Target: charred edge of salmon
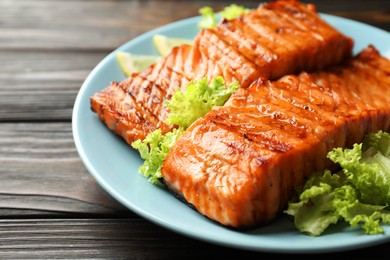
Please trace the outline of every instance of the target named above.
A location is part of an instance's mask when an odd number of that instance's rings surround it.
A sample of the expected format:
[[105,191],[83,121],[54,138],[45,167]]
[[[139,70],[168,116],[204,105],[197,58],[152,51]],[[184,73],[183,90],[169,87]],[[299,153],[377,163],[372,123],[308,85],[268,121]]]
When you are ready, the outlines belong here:
[[[295,188],[303,184],[306,179],[316,171],[321,172],[332,164],[325,156],[333,147],[346,147],[361,141],[365,134],[381,130],[388,131],[390,127],[390,106],[388,98],[390,94],[390,61],[380,55],[373,46],[369,46],[354,58],[339,66],[330,68],[325,72],[318,72],[311,74],[303,73],[298,76],[286,76],[275,82],[270,82],[263,80],[254,83],[247,89],[242,88],[235,92],[227,104],[211,111],[192,125],[177,141],[164,162],[162,169],[162,174],[167,186],[197,209],[199,213],[226,226],[236,228],[251,228],[271,222],[286,206],[288,201],[294,194]],[[274,150],[260,139],[255,141],[245,138],[248,129],[239,125],[256,122],[262,124],[263,120],[255,121],[241,119],[239,114],[235,115],[226,123],[215,121],[220,111],[234,105],[249,108],[267,102],[267,94],[259,95],[256,89],[274,87],[268,95],[273,95],[278,89],[283,90],[280,95],[285,104],[291,98],[291,105],[306,112],[307,107],[314,111],[321,109],[327,113],[313,112],[313,124],[307,127],[309,131],[305,138],[294,138],[294,130],[290,133],[281,131],[282,135],[275,135],[275,141],[288,143],[291,148],[284,151]],[[301,121],[301,113],[296,113],[296,120]],[[268,112],[271,117],[278,107]],[[323,95],[323,102],[319,99],[314,95]],[[304,98],[297,103],[294,96]],[[221,190],[216,187],[217,183],[222,183]],[[293,85],[293,80],[298,80],[298,85]],[[333,97],[333,101],[327,101],[327,97]],[[290,107],[281,105],[282,110]],[[304,101],[305,97],[309,102]]]
[[[170,194],[181,202],[188,206],[189,207],[193,210],[197,212],[199,212],[198,211],[194,205],[190,203],[179,193],[173,189],[169,188],[169,183],[165,182],[164,179],[160,179],[159,182]],[[211,219],[204,215],[203,216],[209,219],[214,222],[216,222],[215,220]]]
[[164,100],[172,95],[178,87],[187,83],[187,79],[176,72],[179,70],[177,59],[181,59],[182,66],[184,70],[185,58],[177,56],[184,53],[189,53],[188,49],[189,45],[184,45],[180,48],[175,48],[172,53],[157,63],[152,65],[144,71],[139,73],[135,73],[130,77],[120,82],[115,82],[115,86],[111,85],[105,89],[94,94],[90,99],[92,110],[98,114],[100,119],[107,125],[109,129],[120,135],[129,143],[135,140],[143,139],[151,132],[157,129],[161,129],[163,133],[170,131],[176,126],[169,125],[165,123],[169,109],[164,105]]
[[[170,187],[168,182],[167,184],[163,179],[161,183],[169,193],[180,202],[184,204],[199,214],[200,213],[196,207],[192,204],[187,201],[182,195]],[[248,231],[264,226],[265,223],[260,223],[250,226],[241,226],[239,227],[225,226],[225,228],[235,231]],[[218,225],[222,224],[216,220],[211,218],[207,215],[201,214],[204,218]],[[277,215],[272,219],[267,222],[268,224],[277,221]]]
[[110,86],[100,92],[96,93],[90,98],[91,110],[98,114],[100,120],[112,131],[121,137],[129,144],[138,139],[144,139],[148,133],[153,131],[158,128],[165,132],[169,132],[172,128],[164,123],[159,121],[157,118],[135,102],[131,95],[124,90],[119,82],[112,82]]

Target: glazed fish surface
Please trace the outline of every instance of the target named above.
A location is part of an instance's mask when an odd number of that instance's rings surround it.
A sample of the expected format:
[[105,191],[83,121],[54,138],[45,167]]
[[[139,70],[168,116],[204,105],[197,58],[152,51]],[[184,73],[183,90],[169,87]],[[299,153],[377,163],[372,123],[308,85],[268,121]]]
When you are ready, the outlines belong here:
[[302,185],[307,177],[316,172],[321,172],[326,168],[331,169],[335,166],[326,157],[327,153],[335,147],[350,147],[355,143],[360,143],[367,133],[381,130],[388,131],[390,127],[390,61],[382,56],[373,46],[369,46],[360,53],[343,64],[325,70],[311,73],[303,72],[298,75],[286,75],[276,81],[260,78],[248,87],[238,89],[222,107],[215,107],[203,117],[194,122],[180,137],[164,162],[162,169],[163,179],[167,186],[203,215],[224,225],[236,228],[247,228],[264,224],[274,219],[286,206],[296,187]]
[[224,20],[215,28],[201,30],[195,38],[192,45],[183,45],[173,49],[171,53],[141,73],[134,74],[122,82],[112,82],[108,87],[90,97],[91,108],[105,124],[111,130],[122,137],[130,144],[134,141],[139,139],[143,140],[149,133],[160,128],[164,134],[176,127],[165,123],[169,111],[163,100],[169,100],[178,88],[184,89],[188,82],[206,77],[210,80],[217,76],[223,76],[227,85],[237,80],[244,89],[260,77],[271,79],[276,79],[286,74],[318,70],[341,62],[352,56],[353,40],[341,33],[322,19],[317,12],[313,4],[305,4],[292,0],[278,0],[278,1],[261,4],[258,8],[229,21]]

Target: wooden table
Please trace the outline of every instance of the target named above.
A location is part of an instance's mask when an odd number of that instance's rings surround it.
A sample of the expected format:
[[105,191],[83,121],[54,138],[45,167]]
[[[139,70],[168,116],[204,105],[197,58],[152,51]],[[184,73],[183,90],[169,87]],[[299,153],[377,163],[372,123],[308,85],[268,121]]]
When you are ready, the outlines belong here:
[[[200,7],[209,5],[219,9],[235,1],[178,1],[174,0],[156,1],[63,0],[0,0],[0,259],[21,258],[98,258],[102,259],[125,258],[158,259],[212,257],[267,257],[270,253],[246,251],[206,243],[170,231],[138,216],[117,202],[102,189],[88,172],[79,157],[72,138],[71,119],[74,102],[81,85],[92,69],[109,53],[122,44],[147,31],[177,20],[197,15]],[[363,0],[330,0],[326,1],[313,1],[320,12],[333,14],[367,23],[390,32],[390,1],[384,0],[369,1]],[[338,253],[338,256],[366,255],[375,256],[388,253],[389,243],[372,247]],[[243,5],[255,8],[260,1],[239,1]]]

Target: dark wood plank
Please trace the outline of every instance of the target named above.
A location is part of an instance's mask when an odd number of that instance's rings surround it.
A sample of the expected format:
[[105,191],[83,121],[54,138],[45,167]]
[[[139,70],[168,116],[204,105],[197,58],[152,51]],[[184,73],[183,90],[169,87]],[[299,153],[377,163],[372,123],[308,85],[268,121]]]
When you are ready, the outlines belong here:
[[0,258],[8,258],[30,257],[42,259],[66,258],[81,259],[88,258],[111,259],[125,258],[150,259],[176,259],[199,257],[205,256],[207,251],[207,255],[216,257],[220,256],[222,252],[229,253],[233,256],[257,255],[256,253],[224,248],[207,244],[178,235],[157,226],[152,225],[144,220],[108,219],[103,220],[97,219],[76,219],[72,220],[64,219],[27,219],[25,220],[0,220],[0,235],[2,239],[0,245]]
[[84,80],[90,72],[107,53],[103,52],[82,52],[78,51],[74,52],[70,51],[66,52],[28,51],[10,51],[0,50],[0,108],[0,121],[46,121],[50,120],[61,121],[70,121],[73,107],[76,96]]
[[[105,0],[87,1],[31,0],[20,0],[16,1],[0,1],[0,10],[2,10],[0,17],[0,49],[63,49],[102,50],[111,50],[132,38],[144,32],[177,20],[197,15],[200,7],[206,5],[218,6],[218,3],[207,1],[109,1]],[[253,6],[258,3],[254,1],[242,1],[249,6]]]
[[80,160],[73,141],[70,123],[1,123],[0,128],[0,174],[1,178],[0,187],[0,208],[31,209],[57,212],[94,213],[105,213],[124,212],[128,211],[102,189],[88,172]]
[[[148,221],[140,219],[100,219],[88,218],[86,219],[34,219],[12,220],[0,220],[0,258],[5,259],[23,258],[46,259],[70,259],[96,258],[101,259],[175,259],[224,258],[228,256],[231,258],[250,259],[273,256],[269,253],[265,252],[248,251],[211,244],[183,236],[155,225],[151,225]],[[370,250],[366,248],[358,250],[326,254],[321,256],[335,257],[350,256],[382,256],[381,252],[387,252],[387,245],[378,245]],[[311,256],[298,254],[295,256]],[[319,255],[310,255],[314,257]]]
[[[207,5],[211,6],[218,10],[227,5],[238,1],[192,1],[188,0],[180,1],[171,0],[159,1],[113,1],[101,0],[89,1],[75,0],[71,1],[51,0],[20,0],[16,1],[0,1],[0,13],[0,49],[68,49],[97,50],[111,50],[144,32],[178,20],[197,15],[200,7]],[[348,13],[348,17],[360,20],[362,11],[373,11],[373,16],[366,16],[361,20],[376,25],[380,25],[390,30],[389,24],[380,20],[389,10],[390,4],[388,0],[378,0],[370,1],[360,0],[336,1],[338,0],[324,1],[315,0],[313,1],[302,1],[316,3],[318,11],[327,13],[338,12],[342,14]],[[239,4],[252,8],[256,7],[261,1],[239,1]]]

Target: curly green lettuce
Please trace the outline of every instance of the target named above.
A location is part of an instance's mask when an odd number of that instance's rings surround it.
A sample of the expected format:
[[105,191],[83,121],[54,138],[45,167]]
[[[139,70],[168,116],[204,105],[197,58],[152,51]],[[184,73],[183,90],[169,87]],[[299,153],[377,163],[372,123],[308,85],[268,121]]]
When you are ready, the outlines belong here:
[[352,149],[335,148],[328,153],[328,158],[340,165],[341,169],[338,173],[331,173],[328,169],[322,174],[316,173],[308,180],[299,192],[299,201],[291,201],[285,213],[294,217],[294,223],[298,230],[312,236],[319,236],[332,224],[343,222],[347,223],[351,226],[360,228],[368,235],[378,234],[384,232],[382,225],[390,223],[390,213],[389,209],[390,199],[390,133],[379,131],[368,135],[362,143],[354,145]]
[[246,8],[247,7],[236,5],[237,4],[232,4],[228,6],[227,6],[220,12],[222,17],[228,20],[231,20],[236,18],[242,14],[245,13],[249,12],[250,9]]
[[201,19],[198,23],[199,28],[205,29],[208,28],[213,28],[217,26],[217,19],[213,9],[212,8],[208,6],[205,6],[199,9],[199,14],[201,15]]
[[144,159],[144,163],[139,167],[139,171],[154,185],[160,185],[161,173],[161,168],[165,159],[179,137],[195,120],[204,115],[214,107],[223,105],[233,92],[239,88],[239,83],[237,82],[227,85],[222,77],[216,77],[209,82],[207,78],[203,78],[189,83],[186,87],[185,93],[178,89],[172,97],[170,101],[165,101],[167,106],[171,110],[166,123],[177,125],[179,127],[163,135],[160,129],[151,132],[143,141],[139,140],[132,142],[132,147],[138,150],[142,159]]
[[131,143],[133,148],[138,150],[142,159],[144,159],[144,163],[139,167],[139,171],[154,185],[160,185],[159,179],[162,177],[161,172],[161,168],[164,160],[168,154],[170,150],[176,142],[177,138],[181,135],[184,130],[183,128],[178,128],[164,135],[163,135],[160,129],[154,131],[147,135],[147,137],[143,140],[137,140]]
[[223,105],[233,92],[239,88],[239,83],[236,81],[227,86],[224,81],[223,77],[219,76],[212,79],[209,84],[207,77],[199,80],[191,82],[186,86],[185,93],[180,89],[177,90],[170,100],[166,100],[166,106],[170,109],[170,113],[166,121],[167,123],[180,126],[186,129],[190,125],[197,119],[203,116],[215,106],[219,106]]
[[[205,29],[210,28],[214,28],[217,26],[218,22],[217,15],[211,7],[207,6],[200,8],[199,12],[201,16],[201,20],[198,23],[199,28]],[[230,4],[232,5],[227,6],[221,11],[219,13],[222,19],[223,18],[229,20],[235,19],[236,18],[242,14],[247,12],[251,10],[248,8],[234,4]]]

